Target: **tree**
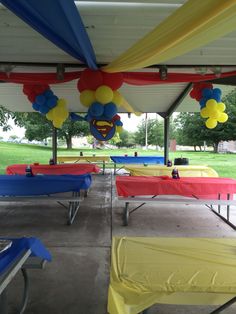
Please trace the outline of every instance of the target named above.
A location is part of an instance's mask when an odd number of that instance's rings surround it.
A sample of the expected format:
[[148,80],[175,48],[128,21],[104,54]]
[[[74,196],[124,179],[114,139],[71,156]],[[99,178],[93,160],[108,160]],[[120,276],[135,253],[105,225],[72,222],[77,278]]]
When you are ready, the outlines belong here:
[[175,121],[177,127],[178,133],[177,140],[178,144],[195,146],[199,146],[203,145],[204,140],[208,145],[212,145],[214,149],[214,152],[218,152],[218,145],[220,141],[225,141],[236,140],[236,91],[234,90],[229,94],[221,100],[226,103],[226,112],[229,117],[228,121],[225,123],[218,123],[217,127],[213,129],[206,128],[205,124],[205,120],[201,118],[199,113],[181,113]]
[[[30,113],[13,113],[13,117],[16,124],[26,129],[25,135],[27,139],[31,141],[34,140],[42,141],[47,139],[47,138],[52,136],[52,125],[51,121],[47,120],[46,117],[36,112]],[[72,136],[85,136],[89,134],[89,126],[87,122],[81,121],[76,121],[76,122],[68,120],[64,122],[62,128],[58,130],[57,134],[59,139],[63,139],[66,141],[67,149],[72,149]]]
[[[163,120],[151,119],[150,120],[149,118],[147,127],[148,137],[148,145],[154,145],[158,146],[163,147],[164,143],[164,133]],[[140,124],[138,126],[138,130],[135,134],[135,142],[143,146],[145,145],[145,120],[142,120]]]
[[7,131],[11,130],[11,126],[8,123],[8,121],[11,116],[11,112],[3,107],[4,106],[0,106],[0,126],[2,126],[3,131]]
[[130,132],[126,131],[128,130],[123,129],[121,133],[119,134],[120,138],[120,142],[118,143],[117,144],[118,147],[131,147],[135,146],[135,142],[134,133]]

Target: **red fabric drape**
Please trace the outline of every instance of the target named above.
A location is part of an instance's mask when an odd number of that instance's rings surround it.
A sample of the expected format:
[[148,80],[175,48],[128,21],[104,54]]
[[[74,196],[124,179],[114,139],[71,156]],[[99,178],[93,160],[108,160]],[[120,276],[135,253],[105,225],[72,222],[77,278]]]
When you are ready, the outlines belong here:
[[[213,74],[199,75],[201,74],[175,73],[168,73],[166,80],[161,80],[159,72],[124,72],[123,75],[124,81],[126,84],[142,86],[143,85],[168,84],[172,83],[189,82],[195,82],[206,81],[215,79],[219,78],[217,75]],[[57,80],[57,73],[13,73],[7,74],[4,72],[0,72],[0,80],[6,82],[21,84],[57,84],[71,81],[77,79],[79,79],[83,71],[77,71],[73,72],[64,73],[64,77],[63,80]],[[220,78],[230,77],[236,75],[236,71],[229,72],[221,73]]]

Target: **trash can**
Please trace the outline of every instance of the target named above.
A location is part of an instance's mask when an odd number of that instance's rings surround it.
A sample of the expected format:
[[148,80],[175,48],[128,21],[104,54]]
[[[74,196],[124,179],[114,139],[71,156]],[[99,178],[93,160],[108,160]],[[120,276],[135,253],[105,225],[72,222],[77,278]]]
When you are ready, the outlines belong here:
[[189,159],[187,158],[175,158],[174,161],[174,165],[189,165]]

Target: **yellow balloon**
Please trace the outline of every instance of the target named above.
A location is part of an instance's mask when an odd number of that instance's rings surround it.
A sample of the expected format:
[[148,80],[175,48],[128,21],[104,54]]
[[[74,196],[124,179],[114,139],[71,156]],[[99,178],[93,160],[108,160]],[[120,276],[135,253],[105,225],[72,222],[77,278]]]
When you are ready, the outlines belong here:
[[113,97],[112,102],[116,104],[118,106],[122,106],[123,100],[123,98],[121,94],[117,91],[113,91]]
[[63,121],[61,119],[57,118],[58,119],[54,119],[53,122],[53,126],[56,128],[61,128],[61,127],[63,123]]
[[207,108],[205,106],[202,110],[201,108],[200,114],[202,118],[208,118],[209,117],[209,113]]
[[217,125],[217,120],[213,118],[209,118],[207,119],[205,124],[207,128],[212,129],[216,127]]
[[54,112],[52,108],[46,115],[46,118],[51,121],[53,120],[53,112]]
[[227,121],[228,119],[228,115],[225,113],[221,113],[218,119],[218,122],[223,123]]
[[65,107],[66,105],[66,100],[62,98],[63,99],[58,99],[57,104],[58,106],[62,106]]
[[211,118],[218,120],[219,116],[220,118],[221,112],[217,110],[212,110],[210,115],[210,119]]
[[217,102],[213,99],[211,99],[206,102],[206,107],[210,110],[216,110],[217,108]]
[[122,126],[116,126],[116,131],[117,133],[121,133],[123,129]]
[[95,96],[95,95],[94,91],[90,90],[85,90],[81,92],[80,97],[80,101],[85,107],[89,107],[92,103],[96,101]]
[[224,103],[220,102],[222,103],[218,103],[217,105],[217,109],[222,112],[225,111],[226,107]]
[[95,94],[96,100],[102,104],[106,104],[112,101],[113,97],[113,92],[111,88],[105,85],[102,85],[96,89]]

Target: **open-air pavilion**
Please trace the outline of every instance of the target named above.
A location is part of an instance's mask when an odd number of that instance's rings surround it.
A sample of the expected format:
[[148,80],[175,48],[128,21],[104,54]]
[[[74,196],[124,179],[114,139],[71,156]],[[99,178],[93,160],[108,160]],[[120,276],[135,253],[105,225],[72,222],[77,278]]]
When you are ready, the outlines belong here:
[[[200,112],[199,102],[189,96],[194,83],[204,81],[220,88],[224,94],[234,89],[236,82],[236,3],[232,0],[208,0],[200,2],[196,0],[140,1],[74,1],[83,24],[79,24],[75,14],[70,11],[73,5],[71,0],[68,11],[63,1],[55,1],[58,5],[52,8],[52,2],[46,1],[28,1],[36,6],[32,12],[24,0],[20,9],[11,5],[11,1],[1,1],[0,12],[1,20],[0,39],[0,104],[12,111],[27,112],[34,111],[32,104],[22,90],[24,84],[48,84],[58,98],[65,98],[69,112],[86,113],[88,109],[80,101],[80,95],[77,85],[83,70],[88,67],[93,69],[100,68],[108,73],[122,72],[124,82],[119,91],[126,101],[124,105],[119,107],[119,111],[132,115],[139,113],[158,113],[165,121],[165,163],[168,158],[168,142],[169,120],[173,112]],[[111,240],[113,236],[124,237],[184,237],[235,238],[235,231],[214,215],[202,205],[169,204],[158,206],[154,203],[146,205],[145,209],[137,213],[129,226],[125,228],[121,225],[122,205],[117,201],[113,173],[107,172],[104,176],[94,175],[92,187],[76,219],[71,227],[64,225],[62,217],[66,214],[54,204],[49,204],[47,209],[43,209],[40,204],[10,204],[0,207],[0,236],[11,237],[34,236],[40,238],[52,254],[53,260],[44,271],[30,274],[33,282],[30,293],[30,299],[25,313],[105,314],[107,310]],[[217,306],[191,306],[157,305],[150,309],[149,314],[160,313],[211,313]],[[9,286],[9,296],[10,313],[14,313],[21,288],[21,276],[17,277]],[[56,128],[53,129],[54,145],[53,156],[56,161]],[[88,52],[88,39],[93,49],[96,63]],[[50,26],[57,27],[52,30],[54,41],[50,39]],[[226,313],[235,313],[235,306],[232,306]],[[46,16],[51,19],[51,25],[47,24]],[[81,48],[83,58],[78,57]],[[39,12],[40,6],[47,9]],[[41,33],[47,28],[47,35]],[[29,18],[29,12],[33,15]]]

